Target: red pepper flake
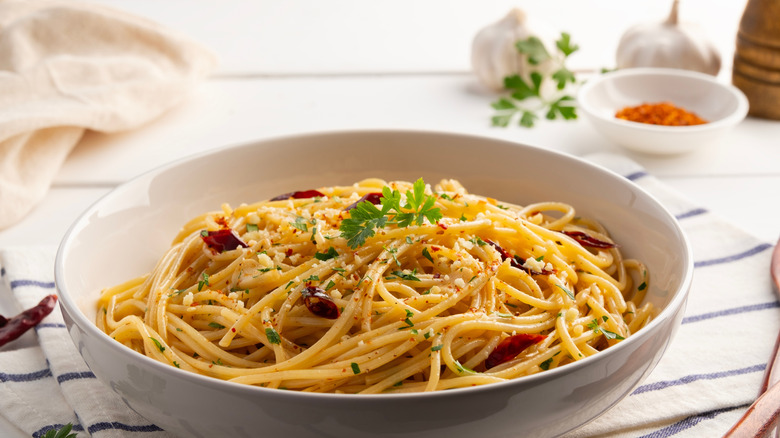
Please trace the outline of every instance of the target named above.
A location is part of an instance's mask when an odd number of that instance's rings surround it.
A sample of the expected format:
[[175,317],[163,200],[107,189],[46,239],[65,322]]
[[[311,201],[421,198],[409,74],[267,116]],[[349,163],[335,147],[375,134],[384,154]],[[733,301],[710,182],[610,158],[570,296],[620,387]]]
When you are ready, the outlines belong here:
[[501,341],[491,353],[485,361],[486,368],[489,369],[513,359],[527,348],[544,340],[547,336],[538,334],[517,334],[508,337]]
[[235,327],[231,327],[231,331],[235,333],[236,331]]
[[52,294],[45,297],[35,306],[20,313],[10,319],[0,316],[0,347],[16,339],[28,330],[40,323],[42,319],[52,312],[55,306],[57,300],[57,296]]
[[562,233],[572,238],[583,246],[598,248],[602,248],[607,249],[616,247],[617,245],[613,243],[600,240],[585,233],[580,231],[562,231]]
[[237,249],[239,246],[244,248],[248,247],[235,232],[235,231],[229,228],[223,228],[216,231],[201,231],[201,237],[208,247],[218,252],[222,252]]
[[285,255],[288,257],[292,255],[293,254],[293,250],[292,248],[288,248],[285,252]]
[[329,319],[337,319],[340,314],[340,310],[334,301],[326,294],[324,290],[318,287],[308,286],[302,290],[301,294],[304,300],[304,303],[310,312],[318,316]]
[[438,226],[444,230],[446,230],[449,228],[446,225],[440,222],[437,222],[437,226]]
[[270,199],[269,201],[277,201],[286,200],[291,198],[296,199],[306,199],[316,197],[324,197],[324,194],[316,190],[307,190],[303,191],[298,191],[282,194]]
[[350,205],[345,208],[345,211],[348,211],[356,207],[360,203],[364,201],[370,202],[375,205],[379,204],[381,199],[383,195],[381,193],[373,192],[367,194],[363,196],[357,201]]

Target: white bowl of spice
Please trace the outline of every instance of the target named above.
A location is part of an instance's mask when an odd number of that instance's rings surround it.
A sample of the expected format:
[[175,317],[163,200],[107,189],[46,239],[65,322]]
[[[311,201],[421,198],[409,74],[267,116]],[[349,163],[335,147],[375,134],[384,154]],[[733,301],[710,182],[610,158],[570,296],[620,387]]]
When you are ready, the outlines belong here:
[[581,88],[578,95],[578,103],[586,117],[601,134],[618,144],[632,150],[652,154],[675,154],[687,152],[701,147],[712,146],[724,138],[723,134],[744,119],[748,110],[748,102],[744,94],[734,86],[718,82],[714,76],[685,70],[653,68],[636,68],[607,73],[588,80]]

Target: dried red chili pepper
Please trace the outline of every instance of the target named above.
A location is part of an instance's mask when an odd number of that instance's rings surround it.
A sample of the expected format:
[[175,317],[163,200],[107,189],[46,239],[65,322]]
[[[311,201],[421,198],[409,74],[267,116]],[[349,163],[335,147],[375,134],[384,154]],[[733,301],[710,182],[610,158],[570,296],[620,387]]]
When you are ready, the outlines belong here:
[[535,334],[517,334],[508,337],[501,341],[491,353],[485,361],[486,368],[489,369],[513,359],[523,351],[532,345],[539,343],[547,337],[545,335]]
[[14,340],[31,328],[37,325],[46,316],[51,313],[55,306],[57,299],[57,295],[48,295],[39,302],[36,306],[32,307],[9,319],[2,317],[5,322],[0,325],[0,347],[9,342]]
[[610,242],[603,241],[587,234],[587,233],[579,231],[562,231],[562,233],[572,238],[583,246],[598,248],[602,248],[607,249],[618,246]]
[[275,201],[286,200],[291,198],[296,199],[306,199],[316,197],[324,197],[324,194],[316,190],[307,190],[303,191],[298,191],[282,194],[270,199],[269,201]]
[[345,211],[348,211],[356,207],[360,202],[367,201],[375,205],[379,204],[383,195],[380,193],[373,192],[367,194],[363,196],[357,201],[351,204],[345,208]]
[[326,294],[324,290],[318,287],[310,286],[304,288],[301,293],[305,304],[308,310],[312,313],[318,316],[329,319],[337,319],[340,314],[340,310],[334,301]]
[[232,250],[238,248],[239,246],[245,248],[249,246],[235,233],[235,231],[229,228],[225,228],[215,231],[201,231],[201,239],[212,249],[218,252],[222,252]]

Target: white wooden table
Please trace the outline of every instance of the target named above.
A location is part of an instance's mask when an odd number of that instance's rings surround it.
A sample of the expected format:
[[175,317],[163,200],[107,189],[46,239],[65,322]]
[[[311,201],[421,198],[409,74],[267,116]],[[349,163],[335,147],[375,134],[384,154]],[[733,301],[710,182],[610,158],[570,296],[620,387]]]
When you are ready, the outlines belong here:
[[[189,154],[266,137],[317,131],[380,128],[449,131],[503,138],[578,155],[611,151],[629,156],[674,189],[767,242],[777,241],[780,229],[780,122],[749,118],[734,129],[719,147],[679,156],[657,157],[629,153],[600,136],[585,120],[542,122],[532,129],[490,127],[493,96],[479,86],[469,65],[471,39],[481,27],[498,19],[516,5],[569,33],[582,49],[570,58],[570,67],[584,72],[614,67],[614,54],[620,34],[632,24],[665,19],[671,1],[631,0],[602,0],[594,3],[575,0],[522,1],[402,0],[363,2],[355,0],[239,1],[218,3],[201,0],[101,0],[106,4],[144,16],[187,34],[213,50],[220,60],[220,68],[181,104],[157,120],[136,131],[111,135],[88,133],[67,160],[42,203],[20,223],[0,232],[0,248],[29,245],[56,245],[79,214],[102,195],[141,172]],[[721,50],[724,67],[718,79],[729,83],[736,31],[746,0],[715,2],[707,0],[683,0],[680,11],[682,20],[697,22]],[[7,297],[0,297],[0,314],[11,315],[18,311]],[[0,416],[0,436],[22,436]]]

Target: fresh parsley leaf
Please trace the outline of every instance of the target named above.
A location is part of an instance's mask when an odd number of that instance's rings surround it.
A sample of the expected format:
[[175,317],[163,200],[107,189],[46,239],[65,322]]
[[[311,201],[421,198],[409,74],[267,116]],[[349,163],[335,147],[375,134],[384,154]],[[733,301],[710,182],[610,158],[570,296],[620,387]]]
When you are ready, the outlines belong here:
[[74,438],[78,435],[75,433],[71,433],[73,425],[69,423],[62,426],[58,429],[57,428],[53,428],[47,431],[41,438]]
[[429,252],[427,247],[424,247],[422,251],[422,255],[432,263],[434,262],[434,261],[430,253]]
[[289,223],[295,228],[298,229],[303,232],[307,232],[308,230],[308,226],[305,219],[303,217],[297,216],[295,220],[295,221]]
[[527,110],[523,110],[521,116],[519,120],[519,125],[525,127],[529,128],[534,126],[535,122],[538,118],[536,114],[532,112]]
[[400,279],[410,281],[422,281],[413,274],[415,273],[407,273],[403,271],[397,270],[396,271],[392,271],[392,275]]
[[563,32],[562,31],[560,39],[556,41],[556,45],[561,52],[567,57],[579,49],[579,45],[571,43],[571,37],[569,33]]
[[335,282],[332,280],[330,280],[326,286],[325,289],[327,291],[334,287],[335,286]]
[[553,73],[552,77],[556,82],[558,90],[563,90],[568,82],[575,83],[576,79],[574,73],[564,67],[560,68],[560,69]]
[[602,329],[603,335],[604,333],[605,338],[609,339],[613,339],[624,340],[625,338],[613,332],[606,330]]
[[344,219],[340,225],[341,236],[348,240],[348,244],[352,249],[356,249],[364,244],[367,238],[374,236],[375,229],[384,227],[387,223],[388,219],[383,211],[378,209],[375,205],[368,201],[363,201],[350,211],[350,218]]
[[202,279],[198,282],[198,286],[197,290],[200,292],[203,288],[205,286],[210,286],[209,280],[209,276],[206,272],[202,272]]
[[226,327],[218,323],[214,322],[210,322],[208,325],[210,327],[217,329],[223,329]]
[[444,347],[442,346],[444,345],[441,344],[431,347],[431,351],[434,352],[441,350]]
[[350,218],[343,220],[340,226],[341,235],[348,240],[349,245],[353,250],[364,244],[366,239],[375,235],[375,230],[393,224],[399,227],[407,227],[413,224],[421,226],[426,218],[431,223],[437,223],[442,217],[441,209],[433,207],[437,197],[425,194],[425,183],[421,177],[413,185],[412,190],[406,191],[406,203],[401,207],[401,193],[388,187],[383,188],[380,202],[382,206],[381,210],[370,202],[364,201],[357,204],[350,212]]
[[575,295],[567,288],[559,284],[556,284],[556,287],[557,286],[562,290],[573,300],[575,300]]
[[357,363],[353,362],[351,364],[351,368],[353,372],[353,374],[360,374],[361,371],[359,366]]
[[[492,107],[497,110],[503,110],[516,109],[517,107],[512,101],[506,98],[500,98],[499,100],[492,103],[491,104]],[[441,195],[442,199],[443,198],[452,200],[446,195]]]
[[265,333],[268,340],[271,344],[281,344],[281,340],[280,336],[277,331],[273,328],[268,327],[270,328],[265,328]]
[[547,118],[551,120],[556,118],[556,113],[560,114],[565,120],[577,119],[576,107],[572,105],[565,103],[575,101],[571,96],[563,96],[550,104],[550,108],[546,116]]
[[542,370],[548,370],[553,361],[553,358],[550,358],[540,363],[539,366]]
[[516,47],[519,52],[527,55],[528,62],[533,65],[537,65],[547,60],[551,57],[541,40],[538,37],[532,36],[527,39],[516,42]]
[[454,363],[458,372],[461,373],[467,373],[476,374],[476,371],[467,367],[462,365],[458,360],[455,360]]
[[[538,97],[539,89],[531,86],[522,78],[516,74],[515,75],[509,76],[505,78],[504,84],[506,88],[512,91],[511,97],[519,101],[532,97]],[[517,109],[515,105],[512,109]]]
[[166,348],[161,344],[161,342],[154,338],[151,338],[150,336],[150,338],[161,353],[165,351]]
[[339,255],[335,248],[331,246],[327,251],[323,253],[317,252],[315,253],[314,257],[319,260],[324,261],[334,258],[338,257]]

